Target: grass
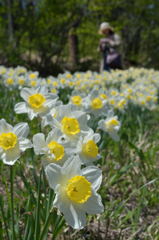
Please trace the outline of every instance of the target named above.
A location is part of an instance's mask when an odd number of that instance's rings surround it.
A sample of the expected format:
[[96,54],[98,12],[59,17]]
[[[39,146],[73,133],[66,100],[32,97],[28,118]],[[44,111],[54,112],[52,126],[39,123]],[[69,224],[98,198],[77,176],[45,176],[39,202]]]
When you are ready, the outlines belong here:
[[[76,231],[65,225],[62,216],[58,215],[56,209],[51,212],[54,193],[49,188],[39,157],[35,156],[32,149],[27,151],[16,164],[12,172],[11,179],[14,179],[14,185],[10,179],[9,167],[0,162],[0,238],[5,240],[16,239],[24,240],[43,239],[49,240],[57,238],[63,240],[71,239],[78,240],[93,240],[97,239],[122,240],[159,240],[159,217],[158,213],[159,209],[159,157],[159,109],[152,110],[142,109],[136,105],[130,104],[124,113],[116,112],[122,123],[120,134],[121,139],[119,143],[113,141],[107,134],[103,134],[100,146],[101,157],[96,164],[102,168],[103,174],[103,183],[100,192],[105,209],[104,213],[100,216],[88,216],[88,225],[82,230]],[[30,122],[25,114],[20,115],[16,115],[13,110],[14,104],[20,101],[19,90],[10,91],[9,89],[0,87],[0,118],[4,118],[13,125],[21,121],[28,122],[31,130],[30,137],[40,130],[37,120]],[[12,197],[14,197],[14,207],[12,204]],[[11,235],[15,231],[16,238]],[[14,213],[14,226],[13,224],[13,211]]]

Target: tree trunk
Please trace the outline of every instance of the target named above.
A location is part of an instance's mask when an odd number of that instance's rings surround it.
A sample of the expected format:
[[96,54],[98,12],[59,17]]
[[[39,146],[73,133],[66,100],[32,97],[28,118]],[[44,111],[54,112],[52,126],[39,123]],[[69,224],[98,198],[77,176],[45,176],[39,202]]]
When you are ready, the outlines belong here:
[[72,29],[69,33],[68,39],[69,49],[69,61],[71,70],[75,70],[77,68],[78,64],[78,37],[75,31],[73,30]]
[[12,9],[12,5],[11,0],[7,0],[7,10],[8,24],[8,37],[9,43],[12,43],[13,44],[14,37],[13,32],[13,22]]

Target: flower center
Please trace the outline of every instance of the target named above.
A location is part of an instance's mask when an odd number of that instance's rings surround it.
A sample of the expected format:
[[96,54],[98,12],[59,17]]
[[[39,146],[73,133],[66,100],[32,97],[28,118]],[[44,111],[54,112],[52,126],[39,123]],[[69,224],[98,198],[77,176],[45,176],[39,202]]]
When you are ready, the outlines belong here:
[[53,159],[56,161],[58,161],[62,159],[64,155],[64,147],[60,144],[54,141],[52,141],[48,144],[48,148],[49,148],[51,153],[54,154],[55,158]]
[[32,80],[30,83],[31,86],[34,87],[38,84],[37,83],[35,80]]
[[100,94],[100,97],[103,99],[107,99],[109,97],[105,94]]
[[90,198],[92,194],[91,187],[91,183],[83,176],[75,176],[68,180],[68,183],[66,187],[66,193],[69,199],[76,203],[84,203]]
[[147,96],[146,99],[148,102],[152,100],[152,96]]
[[52,94],[53,93],[57,93],[57,91],[54,87],[53,89],[51,89]]
[[25,80],[23,79],[19,79],[18,82],[21,86],[22,85],[25,83]]
[[72,78],[72,76],[69,72],[66,76],[68,78]]
[[29,97],[28,102],[30,105],[32,107],[37,109],[43,106],[43,104],[46,100],[44,96],[42,94],[36,93],[38,94],[34,94]]
[[36,78],[36,74],[32,73],[29,75],[30,79],[35,79]]
[[116,96],[117,94],[117,92],[113,90],[112,89],[111,94],[112,96]]
[[61,81],[60,82],[63,84],[65,84],[66,80],[63,78],[59,80]]
[[98,152],[98,147],[94,141],[93,140],[89,140],[86,144],[83,145],[82,152],[89,157],[95,158],[97,156]]
[[113,99],[112,99],[108,102],[112,105],[116,104],[115,103],[115,100]]
[[126,106],[126,100],[124,99],[120,101],[119,102],[117,105],[118,108],[123,108],[124,106],[125,104]]
[[78,120],[75,118],[64,117],[61,122],[62,126],[62,130],[65,134],[70,135],[75,135],[79,133],[80,132],[80,128]]
[[51,84],[55,87],[59,86],[57,85],[59,84],[55,81]]
[[112,129],[114,129],[112,128],[119,125],[119,121],[115,119],[110,119],[112,120],[109,120],[105,123],[107,128],[111,130]]
[[71,99],[73,103],[73,104],[77,105],[81,105],[82,101],[82,98],[79,96],[73,96]]
[[103,104],[101,99],[100,98],[96,98],[92,100],[91,105],[93,109],[99,109],[103,107]]
[[128,91],[130,93],[132,93],[133,92],[131,88],[129,88]]
[[8,78],[7,80],[7,84],[10,85],[12,85],[14,82],[12,78]]
[[8,150],[14,148],[17,143],[18,139],[16,135],[14,133],[10,132],[8,133],[4,133],[0,134],[0,147],[4,149],[4,150]]

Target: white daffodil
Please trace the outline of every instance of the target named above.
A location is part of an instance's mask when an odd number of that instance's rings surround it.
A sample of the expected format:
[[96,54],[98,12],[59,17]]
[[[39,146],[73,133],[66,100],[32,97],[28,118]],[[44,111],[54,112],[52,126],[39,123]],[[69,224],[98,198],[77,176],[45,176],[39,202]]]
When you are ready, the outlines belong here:
[[81,91],[74,90],[73,92],[72,90],[72,95],[70,97],[69,103],[77,107],[75,108],[78,110],[82,110],[83,108],[83,99],[84,95],[81,93],[79,92]]
[[21,152],[24,152],[27,148],[31,148],[33,146],[32,145],[29,139],[26,138],[29,132],[29,127],[27,123],[20,123],[14,126],[14,127],[9,124],[3,119],[1,119],[0,122],[0,157],[3,161],[4,163],[9,165],[13,165],[20,156]]
[[61,101],[56,101],[55,104],[51,109],[48,114],[47,114],[43,116],[42,117],[41,124],[42,128],[43,128],[48,125],[51,125],[53,121],[54,117],[55,119],[58,113],[59,106],[63,104],[62,103]]
[[27,71],[27,69],[26,68],[21,66],[17,66],[15,69],[16,74],[19,76],[20,75],[24,75]]
[[89,117],[85,112],[76,110],[73,105],[67,104],[68,105],[63,105],[59,106],[58,111],[56,111],[56,115],[54,119],[53,117],[52,123],[52,127],[55,127],[59,129],[63,133],[63,137],[69,139],[70,141],[73,140],[78,140],[78,139],[82,134],[86,133],[89,129],[89,128],[87,125],[87,121]]
[[100,135],[98,133],[94,133],[92,129],[90,129],[88,133],[84,136],[81,136],[74,149],[75,153],[78,154],[82,163],[82,164],[89,165],[98,158],[100,157],[99,152],[99,150],[97,144],[98,143],[100,139]]
[[95,116],[102,115],[106,112],[107,104],[106,106],[107,100],[108,99],[101,98],[100,94],[99,96],[99,92],[98,90],[94,90],[89,94],[88,95],[88,96],[83,99],[83,105],[85,109],[88,113],[91,113],[95,115]]
[[21,96],[25,101],[26,102],[21,102],[16,104],[14,109],[17,114],[26,113],[28,113],[28,115],[31,120],[38,115],[42,116],[48,113],[49,109],[56,104],[57,96],[48,92],[47,88],[44,86],[40,87],[34,88],[24,88],[22,89],[20,94]]
[[37,71],[35,72],[28,72],[27,74],[27,78],[31,81],[32,80],[36,80],[38,78],[39,74],[39,72]]
[[114,107],[120,111],[124,113],[124,111],[127,105],[127,99],[123,97],[119,97],[117,102],[115,106]]
[[18,85],[19,89],[23,89],[21,88],[25,85],[27,85],[26,78],[23,76],[18,76],[16,79],[16,84]]
[[77,156],[72,159],[68,159],[62,167],[56,164],[48,164],[45,170],[49,183],[50,187],[55,190],[56,196],[53,205],[59,209],[61,213],[63,213],[66,220],[69,225],[76,229],[82,229],[86,224],[86,213],[91,214],[97,214],[103,212],[103,207],[100,195],[96,192],[99,188],[101,184],[102,179],[102,175],[101,170],[94,166],[91,166],[81,169],[80,162]]
[[119,131],[121,125],[120,121],[119,121],[117,116],[113,116],[113,112],[110,111],[108,114],[107,118],[105,119],[100,120],[98,124],[99,128],[108,133],[113,140],[118,141],[119,141],[118,131]]
[[50,163],[63,164],[64,162],[68,157],[68,154],[70,157],[72,150],[71,152],[71,147],[69,143],[63,138],[61,136],[61,131],[58,129],[53,129],[48,135],[45,141],[45,136],[43,133],[39,133],[33,136],[33,144],[34,150],[36,155],[44,155],[43,161],[44,165],[46,165]]

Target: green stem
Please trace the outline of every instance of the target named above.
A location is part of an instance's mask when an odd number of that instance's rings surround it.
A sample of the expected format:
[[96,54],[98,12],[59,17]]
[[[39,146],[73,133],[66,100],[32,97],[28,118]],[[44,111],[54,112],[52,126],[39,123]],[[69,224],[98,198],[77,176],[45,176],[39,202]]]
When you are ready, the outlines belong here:
[[50,213],[51,206],[53,202],[53,200],[55,196],[55,194],[51,188],[49,190],[49,195],[46,209],[46,219]]
[[12,239],[15,240],[16,240],[15,230],[14,225],[15,224],[14,217],[14,196],[13,189],[14,185],[13,187],[14,183],[13,185],[14,181],[14,171],[13,166],[10,166],[10,189],[11,199],[10,197],[11,205],[11,217],[12,223],[11,221],[12,225]]
[[43,240],[45,236],[47,233],[50,222],[52,216],[51,211],[49,215],[48,215],[45,223],[43,229],[39,240]]
[[55,240],[57,236],[60,232],[65,223],[65,220],[63,216],[59,216],[59,218],[54,230],[53,235],[53,236]]
[[42,171],[41,169],[40,173],[38,185],[38,194],[37,203],[36,210],[35,225],[35,240],[38,240],[39,239],[40,231],[40,205],[41,189],[41,177]]

